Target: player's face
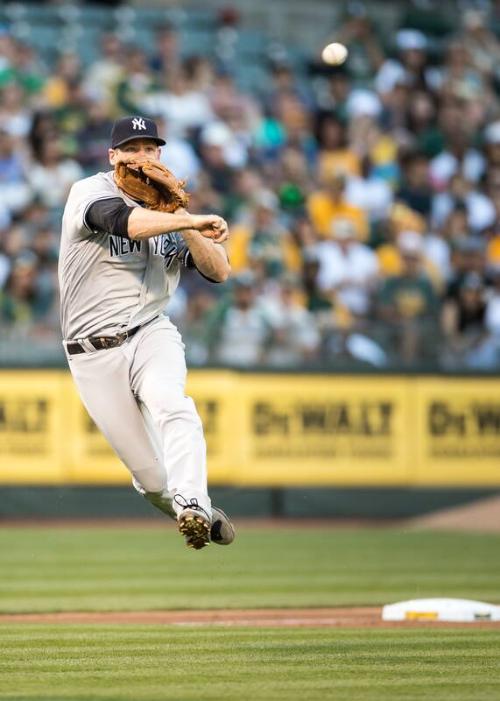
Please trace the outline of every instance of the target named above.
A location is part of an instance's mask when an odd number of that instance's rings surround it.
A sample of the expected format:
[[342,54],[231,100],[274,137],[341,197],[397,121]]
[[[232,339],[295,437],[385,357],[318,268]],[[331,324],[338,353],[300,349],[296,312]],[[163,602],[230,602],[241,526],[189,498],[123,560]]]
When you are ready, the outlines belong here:
[[134,160],[159,160],[161,150],[153,139],[135,139],[125,143],[114,149],[108,150],[110,164],[114,165],[118,162],[128,162]]

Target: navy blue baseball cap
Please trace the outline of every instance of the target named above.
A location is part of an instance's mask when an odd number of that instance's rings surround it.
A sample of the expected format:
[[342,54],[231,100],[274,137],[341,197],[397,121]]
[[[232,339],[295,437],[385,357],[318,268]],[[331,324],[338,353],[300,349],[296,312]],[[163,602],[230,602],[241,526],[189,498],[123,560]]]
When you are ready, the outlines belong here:
[[116,148],[128,141],[146,138],[154,140],[159,145],[165,145],[166,141],[158,136],[157,124],[153,120],[140,116],[128,116],[119,119],[114,122],[111,133],[111,148]]

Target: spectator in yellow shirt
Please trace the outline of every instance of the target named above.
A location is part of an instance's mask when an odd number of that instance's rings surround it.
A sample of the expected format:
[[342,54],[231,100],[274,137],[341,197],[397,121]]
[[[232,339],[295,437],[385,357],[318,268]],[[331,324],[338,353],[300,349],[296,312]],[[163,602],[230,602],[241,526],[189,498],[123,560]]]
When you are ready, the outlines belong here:
[[228,247],[228,251],[233,272],[237,273],[248,268],[255,271],[259,269],[266,277],[278,277],[285,271],[299,272],[301,267],[301,255],[300,250],[292,235],[283,224],[280,219],[279,201],[276,195],[270,190],[260,190],[254,194],[250,215],[246,221],[232,226],[232,235]]
[[327,239],[331,237],[334,224],[336,220],[350,220],[354,226],[358,240],[364,241],[368,238],[369,230],[368,218],[365,212],[361,209],[348,203],[345,198],[346,175],[340,171],[330,173],[325,177],[323,189],[312,193],[308,199],[308,211],[314,226],[321,238]]
[[320,181],[324,181],[330,173],[341,171],[346,174],[357,176],[361,175],[361,165],[359,156],[349,147],[346,128],[343,123],[329,112],[318,115],[316,127],[316,137],[319,145],[318,164],[318,174]]
[[382,277],[388,277],[402,274],[404,267],[404,261],[401,252],[400,240],[409,232],[420,236],[422,245],[421,262],[424,269],[433,286],[436,293],[442,293],[444,283],[442,271],[428,253],[427,245],[426,220],[421,215],[400,202],[396,202],[393,206],[385,228],[386,240],[376,248],[376,252]]

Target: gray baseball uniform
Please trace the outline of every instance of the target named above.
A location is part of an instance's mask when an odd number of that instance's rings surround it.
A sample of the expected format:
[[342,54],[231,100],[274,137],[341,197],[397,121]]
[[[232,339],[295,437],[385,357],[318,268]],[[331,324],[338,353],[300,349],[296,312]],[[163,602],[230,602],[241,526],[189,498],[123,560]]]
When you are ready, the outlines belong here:
[[[186,369],[183,343],[177,330],[164,313],[165,306],[178,285],[181,264],[187,265],[190,254],[181,234],[167,234],[139,241],[91,229],[85,216],[95,201],[120,197],[128,206],[138,206],[115,185],[112,171],[81,180],[72,187],[63,215],[59,270],[61,297],[61,321],[68,362],[82,400],[93,419],[132,474],[134,486],[158,507],[173,516],[183,508],[173,499],[176,494],[189,501],[194,498],[210,516],[211,506],[207,492],[206,449],[201,422],[191,399],[185,396]],[[118,346],[96,350],[88,338],[112,336],[140,326],[134,335]],[[68,351],[68,345],[77,341],[86,352],[73,354]]]
[[89,208],[95,201],[119,197],[130,206],[137,205],[116,186],[112,171],[98,174],[80,181],[72,187],[63,216],[59,274],[61,298],[61,320],[64,339],[73,339],[110,334],[143,324],[161,313],[178,285],[180,274],[179,262],[186,262],[189,252],[180,234],[170,234],[139,241],[90,230],[86,217]]

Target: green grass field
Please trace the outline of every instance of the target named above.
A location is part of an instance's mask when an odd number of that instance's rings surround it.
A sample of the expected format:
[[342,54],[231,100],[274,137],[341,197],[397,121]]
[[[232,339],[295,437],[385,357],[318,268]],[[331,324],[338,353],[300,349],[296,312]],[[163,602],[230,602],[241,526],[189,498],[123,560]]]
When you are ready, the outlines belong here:
[[355,530],[315,529],[273,530],[241,529],[234,545],[227,547],[213,546],[197,552],[188,550],[174,528],[169,523],[164,529],[155,527],[99,528],[7,528],[0,531],[0,612],[80,611],[260,607],[294,607],[380,604],[410,598],[442,595],[500,601],[500,535],[486,535],[401,531],[390,529]]
[[[240,528],[237,544],[228,548],[213,546],[200,552],[188,551],[174,529],[138,526],[123,528],[6,528],[0,531],[0,612],[95,611],[259,607],[307,607],[381,604],[414,597],[453,596],[500,602],[500,536],[406,531],[387,529],[334,530],[329,528],[282,530]],[[411,627],[401,629],[251,628],[203,626],[24,624],[4,623],[0,625],[0,699],[87,701],[100,699],[150,701],[168,700],[267,701],[277,700],[406,701],[429,699],[436,701],[495,701],[500,698],[500,629]]]
[[466,701],[496,701],[500,696],[500,632],[468,631],[294,629],[189,629],[131,626],[116,627],[75,626],[10,626],[1,631],[3,646],[0,664],[0,699],[29,701],[87,701],[94,699],[149,701],[212,701],[310,701],[334,699],[338,701]]

